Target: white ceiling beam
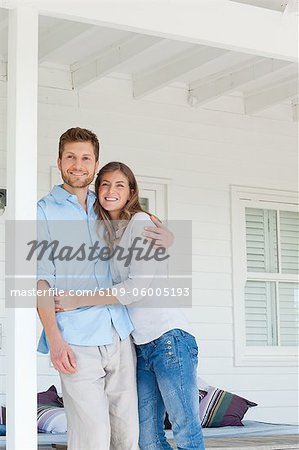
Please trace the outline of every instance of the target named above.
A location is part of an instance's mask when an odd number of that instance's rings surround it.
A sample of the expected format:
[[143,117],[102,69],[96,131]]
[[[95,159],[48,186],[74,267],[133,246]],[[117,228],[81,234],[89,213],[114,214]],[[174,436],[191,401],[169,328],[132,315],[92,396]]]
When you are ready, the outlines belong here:
[[229,69],[223,73],[217,78],[215,78],[210,81],[203,82],[197,81],[190,85],[188,101],[191,106],[199,106],[214,99],[233,91],[242,88],[247,85],[268,75],[283,69],[292,64],[285,61],[281,61],[270,59],[265,59],[259,60],[255,59],[255,62],[250,64],[243,64],[241,68],[237,69],[235,67]]
[[133,96],[136,98],[140,98],[143,96],[161,88],[186,73],[204,64],[223,56],[227,52],[226,50],[207,47],[204,48],[200,47],[196,47],[183,52],[171,59],[161,66],[156,66],[151,68],[145,72],[139,73],[133,75]]
[[284,16],[291,15],[297,15],[298,17],[299,4],[299,0],[288,0],[287,4],[284,11]]
[[[68,66],[61,66],[52,64],[48,66],[46,62],[42,64],[39,64],[38,71],[38,83],[39,87],[45,87],[63,90],[70,91],[73,89],[72,85],[71,74]],[[7,72],[8,63],[0,60],[0,82],[7,82],[8,77]]]
[[117,68],[121,64],[161,41],[161,39],[153,36],[135,35],[119,43],[111,46],[100,54],[95,55],[91,60],[89,59],[75,64],[71,66],[74,89],[79,89],[99,79]]
[[283,12],[284,9],[287,3],[287,0],[232,0],[230,1],[234,1],[242,3],[246,3],[257,7],[270,9],[279,11]]
[[283,101],[291,99],[298,95],[298,81],[297,77],[292,77],[278,84],[272,86],[262,91],[249,94],[244,98],[245,114],[254,114],[265,109]]
[[51,29],[43,33],[39,40],[39,62],[43,62],[56,50],[73,41],[81,38],[83,34],[88,33],[96,28],[86,23],[77,23],[71,22],[67,23],[63,22],[53,26]]
[[[266,57],[294,61],[298,59],[297,32],[298,28],[297,22],[290,16],[283,17],[282,12],[226,0],[116,0],[112,1],[102,0],[86,0],[82,1],[72,0],[31,0],[27,3],[31,8],[36,7],[41,14],[134,32],[147,34],[235,51]],[[5,0],[2,5],[7,8],[23,4],[25,0]]]

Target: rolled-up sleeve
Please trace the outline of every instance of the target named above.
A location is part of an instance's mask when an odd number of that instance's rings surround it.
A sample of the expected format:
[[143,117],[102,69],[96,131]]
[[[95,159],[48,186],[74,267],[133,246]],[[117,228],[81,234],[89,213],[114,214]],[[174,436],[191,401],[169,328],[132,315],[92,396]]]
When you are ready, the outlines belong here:
[[[51,253],[51,248],[48,248],[43,254],[41,258],[37,258],[37,281],[46,281],[52,289],[55,287],[56,271],[55,264],[53,260],[50,255]],[[37,227],[38,245],[44,241],[48,243],[52,242],[49,230],[47,218],[41,205],[37,204]]]

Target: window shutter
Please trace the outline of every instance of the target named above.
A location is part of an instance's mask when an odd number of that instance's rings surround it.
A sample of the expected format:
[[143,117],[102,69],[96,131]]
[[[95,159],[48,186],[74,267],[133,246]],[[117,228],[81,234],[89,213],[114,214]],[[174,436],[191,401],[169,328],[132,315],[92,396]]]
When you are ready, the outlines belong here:
[[247,345],[261,346],[274,345],[277,343],[277,328],[275,318],[276,314],[275,307],[276,303],[275,298],[275,282],[257,281],[247,281],[245,288],[245,309],[246,331],[246,341]]
[[280,334],[280,341],[281,345],[285,346],[292,345],[298,345],[298,339],[299,329],[298,325],[299,309],[299,283],[294,283],[280,282],[279,285],[279,312]]
[[280,211],[280,235],[281,257],[281,272],[284,273],[296,274],[299,270],[299,213],[290,211]]
[[272,210],[249,208],[245,208],[246,222],[246,238],[247,260],[247,270],[250,272],[278,272],[277,254],[277,222],[276,211]]

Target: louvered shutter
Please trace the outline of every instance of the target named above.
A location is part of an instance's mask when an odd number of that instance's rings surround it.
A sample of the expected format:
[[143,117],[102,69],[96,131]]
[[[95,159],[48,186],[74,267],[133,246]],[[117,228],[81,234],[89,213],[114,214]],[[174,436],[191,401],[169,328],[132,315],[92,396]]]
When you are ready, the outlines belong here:
[[[298,296],[299,288],[298,283],[260,280],[250,280],[250,273],[261,273],[253,278],[262,278],[264,273],[298,274],[299,240],[299,213],[290,211],[250,208],[245,208],[246,224],[246,247],[248,280],[245,287],[245,304],[246,338],[247,345],[255,346],[274,345],[281,345],[285,346],[298,344],[298,324],[299,300]],[[278,243],[280,247],[280,261],[278,254]],[[276,225],[279,220],[279,227]]]
[[299,329],[298,325],[299,309],[299,283],[289,283],[279,282],[279,318],[280,340],[280,344],[284,346],[293,345],[298,345],[298,339]]
[[263,281],[247,281],[245,288],[245,310],[246,332],[246,343],[250,346],[256,346],[277,345],[277,331],[273,317],[275,318],[276,313],[275,308],[276,301],[275,296],[275,283]]
[[277,251],[277,224],[276,211],[272,210],[268,210],[251,208],[246,208],[245,212],[246,216],[246,238],[247,260],[247,270],[250,272],[278,272]]
[[280,236],[281,258],[281,269],[282,273],[290,273],[290,274],[299,272],[299,215],[297,212],[285,211],[280,211]]
[[[299,329],[298,325],[299,305],[299,287],[298,283],[279,283],[279,314],[280,336],[281,345],[298,345],[298,337]],[[281,259],[281,273],[297,274],[299,271],[299,215],[297,212],[285,211],[280,211],[280,237]]]

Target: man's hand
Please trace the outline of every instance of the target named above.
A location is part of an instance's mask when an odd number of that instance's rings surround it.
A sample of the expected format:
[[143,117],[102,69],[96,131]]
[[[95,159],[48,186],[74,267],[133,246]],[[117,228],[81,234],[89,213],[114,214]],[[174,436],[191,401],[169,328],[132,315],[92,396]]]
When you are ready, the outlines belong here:
[[61,337],[56,337],[58,338],[53,339],[49,342],[50,350],[50,354],[52,363],[55,369],[62,373],[67,374],[72,374],[76,372],[76,359],[74,354],[71,348]]
[[[54,296],[55,308],[55,312],[61,312],[68,311],[76,309],[81,306],[80,301],[80,297],[74,296],[76,295],[70,296],[68,292],[69,291],[64,291],[64,294],[59,296]],[[82,301],[82,295],[81,297],[81,303]]]
[[172,245],[174,241],[174,237],[173,233],[154,216],[150,216],[150,217],[152,221],[156,226],[150,227],[145,227],[146,232],[142,234],[149,239],[154,239],[155,241],[155,246],[153,247],[159,247],[168,248]]

